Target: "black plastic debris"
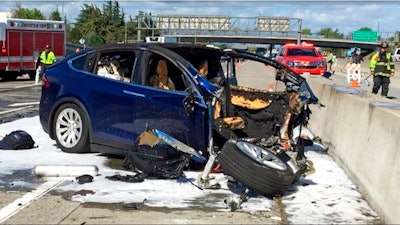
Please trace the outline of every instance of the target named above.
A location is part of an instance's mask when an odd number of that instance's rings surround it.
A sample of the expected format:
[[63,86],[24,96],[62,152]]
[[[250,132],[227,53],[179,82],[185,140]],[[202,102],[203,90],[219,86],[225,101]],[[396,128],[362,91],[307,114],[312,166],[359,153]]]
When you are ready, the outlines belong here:
[[93,182],[93,178],[94,180],[93,176],[86,174],[84,175],[82,175],[75,178],[79,185],[80,184],[81,184]]
[[145,180],[146,176],[146,175],[142,173],[138,173],[133,176],[131,175],[120,175],[106,176],[105,178],[110,180],[117,181],[122,181],[126,182],[133,183],[143,182]]

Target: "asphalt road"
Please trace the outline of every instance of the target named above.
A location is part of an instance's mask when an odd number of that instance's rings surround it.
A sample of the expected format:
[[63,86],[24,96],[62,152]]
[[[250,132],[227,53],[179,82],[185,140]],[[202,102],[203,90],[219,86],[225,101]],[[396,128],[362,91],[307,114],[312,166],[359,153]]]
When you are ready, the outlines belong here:
[[10,81],[4,82],[0,81],[0,123],[12,121],[21,117],[25,117],[34,116],[38,114],[38,106],[40,98],[41,91],[41,87],[38,83],[37,85],[26,76],[21,76],[15,81]]

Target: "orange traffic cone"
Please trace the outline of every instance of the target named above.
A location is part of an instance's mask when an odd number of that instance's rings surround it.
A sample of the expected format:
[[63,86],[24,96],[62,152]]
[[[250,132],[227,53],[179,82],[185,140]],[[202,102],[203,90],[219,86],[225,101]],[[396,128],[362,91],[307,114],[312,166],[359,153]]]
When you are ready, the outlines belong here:
[[351,82],[351,87],[356,88],[356,87],[360,87],[360,85],[357,79],[353,79]]
[[270,92],[274,91],[274,87],[273,83],[270,83],[268,87],[268,91]]
[[238,61],[236,65],[236,68],[239,69],[240,69],[241,65],[240,61]]

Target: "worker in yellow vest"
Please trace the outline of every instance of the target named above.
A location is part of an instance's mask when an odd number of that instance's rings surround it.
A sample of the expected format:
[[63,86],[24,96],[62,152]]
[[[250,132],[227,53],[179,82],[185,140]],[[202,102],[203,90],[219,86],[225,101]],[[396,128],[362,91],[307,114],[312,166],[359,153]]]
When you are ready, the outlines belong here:
[[56,57],[54,53],[51,49],[49,45],[46,45],[44,51],[42,51],[36,63],[37,69],[36,80],[36,82],[37,84],[40,79],[41,81],[41,77],[45,70],[46,69],[54,63],[56,62]]
[[56,62],[56,59],[55,54],[51,50],[49,45],[46,45],[45,49],[40,55],[40,65],[45,68],[47,68],[55,62]]
[[382,87],[381,92],[381,96],[387,97],[389,89],[390,77],[394,76],[395,72],[395,67],[390,53],[387,52],[388,44],[387,42],[382,42],[380,46],[380,52],[375,53],[371,58],[370,63],[370,67],[371,75],[373,75],[373,80],[374,84],[373,86],[372,93],[377,94],[381,86]]

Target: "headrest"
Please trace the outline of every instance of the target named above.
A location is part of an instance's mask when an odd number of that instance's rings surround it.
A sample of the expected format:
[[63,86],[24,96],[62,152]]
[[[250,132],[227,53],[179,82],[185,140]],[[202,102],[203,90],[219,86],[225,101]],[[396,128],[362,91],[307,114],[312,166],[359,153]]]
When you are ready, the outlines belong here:
[[158,62],[156,72],[158,75],[163,76],[167,76],[168,74],[167,64],[165,60],[161,60],[159,61]]

